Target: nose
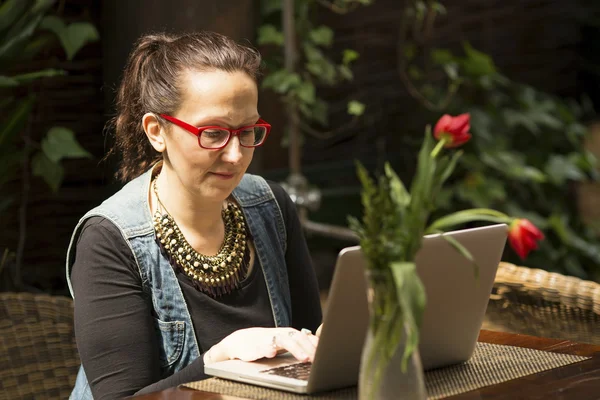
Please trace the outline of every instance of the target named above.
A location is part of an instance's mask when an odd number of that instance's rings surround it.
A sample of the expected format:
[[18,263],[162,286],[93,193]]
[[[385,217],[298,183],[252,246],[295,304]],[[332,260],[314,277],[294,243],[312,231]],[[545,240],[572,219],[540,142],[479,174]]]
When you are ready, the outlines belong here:
[[242,159],[243,155],[242,151],[243,149],[240,143],[238,136],[232,136],[228,144],[223,150],[222,157],[223,161],[233,164],[237,164]]

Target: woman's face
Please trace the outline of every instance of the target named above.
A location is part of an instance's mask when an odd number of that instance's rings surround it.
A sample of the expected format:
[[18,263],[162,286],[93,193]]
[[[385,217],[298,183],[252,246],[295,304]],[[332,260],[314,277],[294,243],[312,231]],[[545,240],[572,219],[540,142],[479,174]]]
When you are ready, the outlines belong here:
[[[166,166],[171,169],[170,175],[176,175],[184,189],[196,196],[217,201],[225,200],[239,183],[252,160],[254,149],[241,146],[237,136],[232,137],[225,148],[218,150],[209,150],[200,147],[196,136],[176,125],[170,124],[168,131],[163,135],[165,142],[165,150],[163,154]],[[253,79],[244,72],[228,72],[217,70],[206,72],[190,71],[182,76],[181,86],[183,95],[181,106],[172,116],[195,127],[210,126],[219,126],[232,129],[255,124],[260,117],[257,110],[258,96],[257,85]]]

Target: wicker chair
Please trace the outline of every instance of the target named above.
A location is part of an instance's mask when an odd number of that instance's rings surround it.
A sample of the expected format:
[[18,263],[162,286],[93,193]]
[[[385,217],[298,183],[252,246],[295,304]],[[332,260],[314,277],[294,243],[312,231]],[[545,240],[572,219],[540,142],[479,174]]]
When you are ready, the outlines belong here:
[[499,267],[483,326],[486,329],[575,341],[600,345],[600,284],[542,270],[516,266],[509,263],[501,262]]
[[79,359],[74,336],[72,299],[64,297],[23,293],[0,293],[0,376],[0,400],[7,399],[64,399],[68,398],[74,384],[79,364]]

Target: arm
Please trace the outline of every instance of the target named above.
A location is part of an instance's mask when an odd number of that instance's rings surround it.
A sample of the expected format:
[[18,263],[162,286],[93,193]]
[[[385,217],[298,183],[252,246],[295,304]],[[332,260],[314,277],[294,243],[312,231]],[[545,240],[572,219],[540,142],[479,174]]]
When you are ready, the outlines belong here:
[[[205,353],[205,364],[235,358],[250,361],[263,357],[273,357],[280,351],[285,350],[289,351],[298,359],[304,361],[312,361],[318,340],[316,336],[311,335],[297,334],[298,329],[306,328],[314,332],[321,323],[322,315],[317,280],[299,219],[296,212],[296,207],[282,187],[272,182],[269,182],[282,212],[286,227],[287,235],[287,250],[285,256],[292,302],[292,328],[254,328],[238,330],[222,340]],[[276,346],[272,346],[274,336]]]
[[160,381],[158,342],[152,318],[152,303],[150,298],[143,293],[141,279],[133,255],[115,226],[104,218],[96,217],[87,221],[78,242],[76,257],[71,276],[74,290],[75,330],[80,357],[95,399],[114,398],[160,390],[183,383],[205,378],[202,357],[177,373]]
[[297,329],[308,328],[314,333],[322,321],[322,313],[317,279],[301,224],[297,213],[296,206],[282,187],[275,183],[269,182],[282,212],[287,230],[287,251],[285,255],[292,303],[292,326]]

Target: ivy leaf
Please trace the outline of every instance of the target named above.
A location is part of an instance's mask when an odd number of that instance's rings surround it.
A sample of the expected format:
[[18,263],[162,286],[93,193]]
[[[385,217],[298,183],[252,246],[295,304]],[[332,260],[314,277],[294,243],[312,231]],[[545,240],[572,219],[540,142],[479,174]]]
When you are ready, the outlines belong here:
[[365,110],[365,105],[359,101],[353,100],[349,102],[348,103],[347,110],[348,114],[356,116],[359,116],[363,114]]
[[283,33],[277,29],[274,25],[269,24],[263,25],[259,28],[258,37],[257,41],[259,45],[267,45],[272,44],[280,46],[284,44],[285,39]]
[[280,69],[267,76],[262,83],[263,88],[269,88],[276,92],[281,94],[286,93],[293,88],[297,87],[302,82],[300,76],[296,73],[291,73],[285,69]]
[[446,49],[440,49],[436,48],[431,51],[430,56],[432,61],[436,64],[441,66],[444,65],[455,62],[455,58],[451,51],[450,51]]
[[358,59],[360,54],[356,51],[351,49],[345,49],[343,53],[343,59],[342,61],[343,65],[347,66],[352,62]]
[[63,180],[64,174],[64,168],[58,163],[51,160],[42,152],[37,152],[32,159],[32,171],[33,175],[43,178],[55,194],[57,192]]
[[67,25],[58,17],[54,16],[45,16],[40,25],[40,28],[49,30],[57,35],[66,54],[68,60],[72,60],[78,51],[87,43],[96,41],[100,38],[97,30],[92,24],[85,22],[78,22]]
[[348,66],[344,65],[339,65],[338,68],[339,73],[342,77],[343,78],[350,81],[351,80],[353,79],[353,74],[351,70]]
[[467,42],[463,46],[466,56],[462,63],[465,70],[468,75],[478,77],[496,74],[497,70],[492,58],[488,55],[475,49]]
[[302,101],[308,104],[313,104],[315,101],[315,87],[310,81],[305,81],[296,87],[295,92],[296,96]]
[[330,47],[333,41],[333,30],[326,26],[319,26],[318,28],[314,29],[309,32],[309,37],[312,41],[314,43],[321,46],[326,47]]
[[311,117],[318,122],[324,126],[328,125],[328,104],[321,99],[317,98],[312,106],[311,111]]
[[81,147],[75,138],[73,131],[63,127],[52,127],[49,131],[46,137],[43,139],[41,144],[42,150],[48,159],[54,163],[58,163],[62,158],[91,158],[91,154]]

